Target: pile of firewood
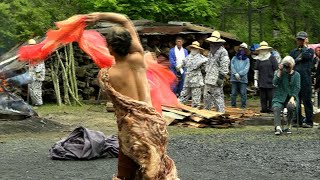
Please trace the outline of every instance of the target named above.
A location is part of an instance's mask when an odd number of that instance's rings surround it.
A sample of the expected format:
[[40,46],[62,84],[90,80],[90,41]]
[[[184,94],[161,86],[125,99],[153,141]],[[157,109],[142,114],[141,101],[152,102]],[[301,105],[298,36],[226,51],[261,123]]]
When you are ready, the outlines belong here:
[[163,115],[168,125],[174,125],[183,127],[200,128],[208,127],[217,128],[224,128],[235,127],[244,125],[245,119],[258,115],[253,110],[247,109],[232,108],[226,107],[226,113],[220,113],[215,111],[205,110],[201,110],[184,105],[180,105],[180,108],[175,108],[163,107]]
[[[253,110],[247,109],[233,108],[227,107],[225,108],[226,112],[224,113],[220,113],[213,110],[206,110],[202,109],[200,110],[186,105],[180,104],[179,107],[162,107],[162,114],[168,125],[172,125],[177,126],[195,128],[203,128],[207,127],[216,128],[222,128],[237,127],[245,125],[245,120],[253,118],[255,115],[258,119],[262,114],[256,114]],[[109,101],[106,105],[106,110],[109,112],[114,112],[114,108],[112,103]]]

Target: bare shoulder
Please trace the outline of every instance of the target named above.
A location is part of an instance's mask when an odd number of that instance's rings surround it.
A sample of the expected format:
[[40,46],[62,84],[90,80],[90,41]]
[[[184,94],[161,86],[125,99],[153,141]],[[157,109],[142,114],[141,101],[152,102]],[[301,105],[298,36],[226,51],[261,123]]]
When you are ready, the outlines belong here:
[[126,60],[130,65],[132,67],[146,68],[146,65],[144,61],[144,55],[142,53],[138,52],[134,52],[127,55],[127,60]]

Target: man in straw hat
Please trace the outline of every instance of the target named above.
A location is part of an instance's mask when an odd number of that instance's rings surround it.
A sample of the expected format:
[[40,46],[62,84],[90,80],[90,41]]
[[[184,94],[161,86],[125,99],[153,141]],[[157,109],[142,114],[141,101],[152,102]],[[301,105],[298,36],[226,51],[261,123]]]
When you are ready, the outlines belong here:
[[247,90],[248,76],[247,76],[250,66],[250,61],[248,57],[246,56],[250,55],[250,52],[246,43],[243,43],[238,46],[235,47],[236,55],[232,58],[231,63],[231,76],[230,80],[232,84],[231,95],[231,105],[232,107],[236,107],[236,100],[238,92],[239,91],[240,91],[241,97],[241,108],[246,108],[247,94]]
[[301,125],[306,128],[312,128],[313,126],[313,106],[311,98],[312,98],[312,82],[311,71],[313,63],[314,51],[313,49],[307,47],[307,33],[303,31],[297,33],[296,40],[298,47],[293,50],[290,52],[290,56],[294,58],[295,62],[295,70],[300,73],[301,79],[301,87],[303,87],[301,90],[299,94],[299,98],[303,103],[305,111],[306,117],[304,118],[302,117],[301,113],[301,109],[299,106],[299,113],[298,113],[300,117],[296,118],[300,121],[298,122],[293,122],[295,123],[299,123],[296,125]]
[[200,108],[200,104],[202,92],[202,88],[204,85],[201,69],[204,69],[204,66],[207,61],[207,58],[201,54],[200,55],[200,51],[204,49],[200,47],[200,43],[197,41],[195,41],[190,45],[187,47],[190,49],[190,53],[183,61],[183,65],[186,69],[185,75],[186,74],[182,92],[181,91],[181,95],[179,99],[180,102],[185,103],[189,100],[190,97],[192,97],[192,102],[191,106],[193,107]]
[[206,39],[210,44],[210,51],[208,57],[208,61],[206,65],[205,87],[204,92],[204,108],[209,110],[213,109],[212,108],[214,104],[217,112],[224,112],[225,110],[223,84],[225,76],[228,74],[230,61],[227,50],[223,46],[226,40],[221,39],[219,31],[214,31],[210,37]]
[[185,69],[182,68],[183,59],[188,55],[188,51],[184,48],[183,47],[184,40],[180,37],[177,37],[175,42],[176,44],[176,46],[170,49],[169,54],[169,60],[171,65],[170,68],[172,72],[176,75],[179,81],[178,80],[178,84],[174,88],[174,93],[178,96],[180,96],[181,91],[182,91],[185,74],[184,71]]
[[268,113],[272,112],[272,101],[274,88],[273,83],[274,72],[278,69],[278,63],[275,57],[271,55],[272,49],[272,47],[269,47],[267,42],[263,41],[260,43],[260,47],[255,50],[258,51],[258,55],[255,57],[256,61],[254,80],[254,83],[257,88],[259,88],[260,95],[261,113]]
[[[42,61],[35,65],[33,65],[29,64],[29,72],[34,81],[30,84],[28,86],[28,92],[30,96],[32,104],[32,105],[39,106],[43,104],[42,95],[42,83],[45,79],[45,65],[44,61]],[[33,39],[30,39],[28,42],[29,45],[35,45],[36,43],[37,42]]]
[[[272,104],[274,115],[275,135],[279,135],[283,132],[289,134],[291,133],[290,128],[291,130],[291,122],[296,119],[296,110],[299,103],[300,81],[300,74],[293,70],[295,64],[294,59],[290,56],[286,56],[279,65],[279,69],[275,73],[273,81],[275,88],[275,92],[274,97],[272,101]],[[281,112],[283,108],[287,108],[288,110],[287,122],[286,126],[282,131],[281,124]]]

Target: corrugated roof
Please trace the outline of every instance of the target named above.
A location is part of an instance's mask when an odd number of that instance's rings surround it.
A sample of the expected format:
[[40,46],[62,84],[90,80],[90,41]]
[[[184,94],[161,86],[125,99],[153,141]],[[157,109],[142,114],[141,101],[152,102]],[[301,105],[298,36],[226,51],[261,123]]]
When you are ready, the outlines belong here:
[[[167,23],[163,23],[155,22],[148,20],[134,20],[133,23],[135,26],[139,35],[159,35],[192,34],[206,34],[210,35],[215,29],[201,25],[193,24],[190,22],[171,21]],[[97,26],[96,30],[103,34],[104,33],[106,33],[107,29],[115,25],[115,24],[112,23],[100,22]],[[219,31],[222,37],[223,38],[227,38],[227,39],[235,41],[240,42],[237,36],[233,34],[227,32],[221,31]]]

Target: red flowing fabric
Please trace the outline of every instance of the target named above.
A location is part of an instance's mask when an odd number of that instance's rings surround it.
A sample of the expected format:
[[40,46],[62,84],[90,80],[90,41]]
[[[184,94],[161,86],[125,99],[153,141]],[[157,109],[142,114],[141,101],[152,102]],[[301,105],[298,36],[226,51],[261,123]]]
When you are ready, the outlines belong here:
[[[76,15],[64,21],[57,22],[56,25],[58,29],[56,30],[50,30],[46,33],[46,37],[40,44],[22,46],[18,51],[19,60],[23,61],[27,61],[32,64],[36,64],[40,61],[44,60],[60,46],[73,42],[78,42],[80,48],[89,55],[97,66],[101,68],[110,67],[115,63],[114,58],[110,53],[107,47],[107,43],[104,37],[99,32],[92,30],[85,30],[86,25],[85,22],[85,16],[81,15]],[[161,105],[172,106],[177,106],[178,102],[177,98],[171,90],[170,85],[175,82],[176,78],[174,74],[164,66],[159,64],[154,60],[150,52],[145,55],[145,61],[147,65],[147,76],[150,87],[151,100],[154,108],[161,113]]]
[[86,26],[85,20],[85,16],[81,15],[77,15],[69,18],[69,19],[62,21],[56,23],[57,30],[49,30],[46,34],[45,40],[38,44],[34,45],[27,45],[20,48],[18,52],[19,60],[23,61],[27,61],[31,63],[31,64],[35,64],[46,59],[48,56],[60,46],[73,42],[78,42],[79,46],[87,53],[100,68],[109,67],[114,63],[114,58],[110,55],[109,51],[106,46],[106,42],[104,38],[101,34],[96,31],[92,30],[84,30]]
[[110,53],[108,47],[107,49],[107,44],[105,38],[98,32],[94,30],[86,30],[81,37],[78,42],[81,49],[89,55],[97,66],[101,68],[107,67],[111,67],[114,62],[114,58]]
[[177,107],[178,105],[178,101],[176,96],[171,89],[171,87],[175,82],[176,84],[176,77],[167,67],[157,63],[153,58],[151,54],[152,53],[146,53],[144,57],[145,61],[147,65],[147,78],[149,83],[150,89],[151,98],[153,107],[159,112],[161,113],[162,109],[161,108],[162,105],[166,106]]

